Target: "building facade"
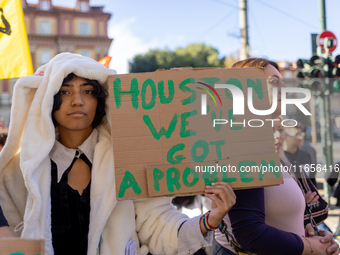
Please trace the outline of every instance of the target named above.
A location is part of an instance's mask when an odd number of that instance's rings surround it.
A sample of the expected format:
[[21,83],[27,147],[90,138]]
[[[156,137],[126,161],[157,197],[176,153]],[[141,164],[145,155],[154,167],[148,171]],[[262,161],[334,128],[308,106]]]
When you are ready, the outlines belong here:
[[[107,36],[107,24],[112,14],[103,12],[103,6],[90,6],[89,0],[77,0],[75,8],[53,5],[52,0],[39,0],[37,4],[30,4],[25,0],[21,0],[31,56],[34,70],[46,63],[57,54],[63,52],[71,52],[80,54],[94,59],[98,61],[107,55],[112,40]],[[9,112],[13,88],[16,79],[0,80],[0,117],[5,117],[5,126],[8,126]]]

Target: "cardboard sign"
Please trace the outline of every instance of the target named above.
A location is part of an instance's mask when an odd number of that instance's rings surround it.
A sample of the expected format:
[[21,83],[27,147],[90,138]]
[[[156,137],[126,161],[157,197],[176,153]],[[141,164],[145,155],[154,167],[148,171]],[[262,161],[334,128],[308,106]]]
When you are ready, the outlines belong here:
[[[275,155],[271,116],[257,116],[250,111],[247,96],[248,87],[252,89],[251,106],[258,110],[270,109],[266,82],[263,71],[257,68],[224,69],[220,68],[180,68],[165,71],[161,70],[151,73],[141,73],[110,76],[109,81],[110,102],[117,196],[119,200],[163,196],[198,194],[204,193],[204,187],[213,181],[222,180],[229,182],[234,188],[251,188],[282,184],[281,171],[275,172],[274,168],[280,165],[278,155]],[[238,95],[225,88],[215,88],[217,84],[233,85],[243,92],[244,106],[242,115],[233,115],[234,99],[238,104],[243,95]]]
[[28,239],[22,239],[16,238],[18,239],[0,239],[0,254],[3,255],[41,255],[45,254],[44,249],[44,240]]

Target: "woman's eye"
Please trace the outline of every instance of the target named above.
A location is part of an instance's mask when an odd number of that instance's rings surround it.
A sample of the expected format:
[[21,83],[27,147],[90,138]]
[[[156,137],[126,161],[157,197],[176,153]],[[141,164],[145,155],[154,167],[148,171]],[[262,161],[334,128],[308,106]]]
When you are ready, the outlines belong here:
[[68,91],[60,91],[60,94],[63,95],[68,94]]
[[83,92],[86,94],[93,94],[93,90],[87,90]]
[[276,78],[271,78],[267,80],[269,81],[268,82],[272,84],[277,84],[279,80]]

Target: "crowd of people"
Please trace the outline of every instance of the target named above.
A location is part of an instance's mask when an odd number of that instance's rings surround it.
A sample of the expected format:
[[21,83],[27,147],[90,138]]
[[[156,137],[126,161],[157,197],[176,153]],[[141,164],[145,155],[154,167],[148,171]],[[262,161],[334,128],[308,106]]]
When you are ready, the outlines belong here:
[[[111,123],[109,117],[109,106],[107,88],[107,78],[116,73],[89,58],[69,53],[61,53],[37,70],[37,74],[19,79],[15,85],[10,126],[6,144],[0,156],[0,237],[45,238],[45,254],[193,254],[204,247],[211,246],[215,237],[216,243],[213,253],[217,255],[226,254],[339,254],[338,245],[330,232],[316,229],[315,224],[322,223],[327,216],[328,206],[317,191],[315,180],[306,175],[303,169],[299,173],[283,172],[284,184],[278,186],[234,191],[228,183],[222,182],[213,183],[205,189],[205,197],[211,200],[210,210],[204,214],[189,219],[172,205],[172,198],[166,197],[117,201],[115,191],[115,177],[111,139]],[[308,164],[314,160],[312,154],[300,149],[303,127],[299,126],[288,129],[281,126],[280,107],[279,103],[272,119],[277,119],[273,128],[275,148],[283,165]],[[277,88],[279,95],[284,84],[276,63],[262,58],[250,58],[234,64],[233,68],[255,67],[262,69],[267,80],[269,102],[273,100],[273,88]],[[217,227],[226,225],[224,233]]]
[[[235,191],[237,199],[235,204],[231,209],[224,219],[227,224],[228,232],[236,239],[242,250],[256,254],[316,254],[337,253],[338,246],[331,237],[331,233],[323,231],[316,237],[311,224],[304,225],[304,215],[310,204],[319,204],[320,197],[316,191],[306,190],[302,187],[303,182],[301,176],[296,177],[293,171],[291,172],[283,172],[284,184],[277,186],[254,189],[240,190]],[[236,68],[253,67],[262,68],[267,79],[268,92],[270,104],[273,98],[272,94],[273,88],[277,88],[280,95],[281,93],[281,88],[285,86],[276,63],[263,59],[257,58],[250,58],[236,63],[232,66]],[[279,118],[274,124],[275,151],[280,154],[281,164],[286,165],[294,164],[297,162],[290,162],[281,148],[284,143],[284,134],[289,131],[285,129],[280,125],[281,121],[279,117],[281,111],[279,103],[276,110],[272,115],[273,118]],[[235,245],[226,238],[222,233],[217,231],[216,234],[217,245],[215,247],[214,254],[235,254]],[[322,242],[328,237],[329,243]]]

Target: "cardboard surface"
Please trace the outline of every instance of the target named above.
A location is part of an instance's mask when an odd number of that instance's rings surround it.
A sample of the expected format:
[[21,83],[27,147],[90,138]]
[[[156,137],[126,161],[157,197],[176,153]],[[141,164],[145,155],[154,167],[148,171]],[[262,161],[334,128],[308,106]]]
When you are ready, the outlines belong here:
[[44,240],[30,239],[21,239],[18,238],[14,239],[0,239],[0,254],[3,255],[41,255],[45,254],[44,249]]
[[[278,167],[272,169],[272,171],[268,168],[279,164],[279,161],[275,160],[277,154],[268,154],[266,155],[256,156],[231,159],[214,161],[213,163],[209,162],[203,162],[190,171],[190,164],[174,166],[170,165],[166,166],[162,166],[150,167],[146,169],[147,173],[148,195],[152,197],[171,195],[185,195],[200,194],[204,193],[205,186],[217,181],[222,181],[230,183],[234,189],[252,188],[270,185],[280,183],[281,175]],[[239,172],[241,164],[244,167],[249,165],[248,169],[243,168]],[[268,180],[276,181],[272,183],[268,183]],[[176,167],[178,171],[174,170]],[[232,166],[237,166],[233,168]]]
[[[220,68],[206,68],[200,69],[184,68],[150,73],[116,75],[109,77],[109,87],[115,169],[117,196],[119,200],[161,196],[183,195],[204,193],[204,185],[210,182],[204,178],[217,180],[210,174],[201,174],[198,181],[191,183],[196,175],[189,172],[204,166],[232,165],[237,169],[237,173],[218,173],[219,178],[228,180],[234,188],[249,188],[276,185],[283,183],[282,177],[271,172],[264,172],[261,181],[258,172],[250,178],[239,172],[241,165],[256,164],[259,170],[263,162],[279,166],[279,159],[274,150],[274,143],[271,116],[260,116],[252,114],[249,110],[247,104],[247,88],[251,87],[253,91],[253,104],[255,109],[264,110],[270,109],[266,82],[263,71],[256,68],[224,69]],[[215,89],[222,101],[221,105],[216,94],[205,85],[215,86],[213,84],[233,84],[242,89],[244,97],[244,115],[233,115],[233,97],[227,89]],[[201,94],[207,94],[208,115],[201,115]],[[228,124],[213,126],[213,119],[223,119],[228,120]]]

